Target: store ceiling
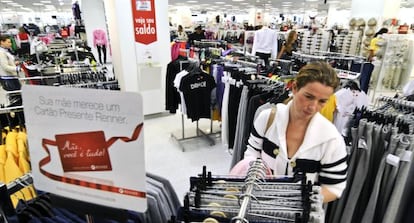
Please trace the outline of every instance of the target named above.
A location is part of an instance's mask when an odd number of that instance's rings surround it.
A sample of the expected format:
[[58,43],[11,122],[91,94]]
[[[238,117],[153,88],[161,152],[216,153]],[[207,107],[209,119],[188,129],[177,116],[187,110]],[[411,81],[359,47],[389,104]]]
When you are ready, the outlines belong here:
[[[282,12],[289,13],[303,13],[305,8],[321,11],[328,9],[328,4],[332,4],[336,4],[341,8],[350,8],[350,4],[352,0],[328,0],[326,5],[323,0],[168,0],[171,9],[175,6],[190,6],[191,10],[195,13],[210,11],[220,12],[235,13],[241,14],[248,13],[248,9],[251,7],[261,8],[276,13]],[[0,0],[0,7],[1,11],[29,11],[40,12],[55,11],[59,12],[64,11],[70,11],[73,0]]]
[[326,4],[324,0],[169,0],[170,7],[173,6],[181,6],[183,5],[190,6],[194,12],[207,12],[211,11],[224,12],[228,14],[241,14],[248,13],[250,8],[254,7],[255,8],[261,9],[272,14],[301,14],[312,11],[326,14],[330,4],[336,4],[338,9],[350,9],[352,0],[326,0]]
[[14,12],[62,12],[71,11],[72,1],[73,0],[0,0],[0,7],[1,11],[5,12],[9,11]]
[[[350,9],[352,0],[168,0],[168,2],[171,10],[176,6],[189,6],[194,13],[198,13],[211,11],[218,12],[224,12],[238,14],[248,13],[250,7],[261,8],[272,13],[277,14],[283,13],[302,14],[309,10],[317,11],[321,13],[326,13],[329,7],[329,4],[335,4],[337,9]],[[31,11],[34,12],[70,12],[72,3],[75,0],[0,0],[0,12],[4,11],[5,12],[10,11],[14,12],[18,11],[27,12]],[[414,0],[401,0],[401,7],[414,7]]]

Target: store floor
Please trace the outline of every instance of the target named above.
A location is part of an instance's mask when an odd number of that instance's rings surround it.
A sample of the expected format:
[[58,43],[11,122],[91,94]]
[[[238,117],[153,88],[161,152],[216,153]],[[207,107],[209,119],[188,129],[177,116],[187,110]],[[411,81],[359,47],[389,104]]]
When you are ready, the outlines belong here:
[[[211,135],[211,138],[215,140],[215,145],[211,146],[209,141],[202,137],[185,140],[180,142],[184,148],[184,152],[180,144],[170,135],[173,134],[178,138],[182,138],[181,114],[173,114],[164,113],[160,114],[146,116],[144,122],[144,135],[146,159],[146,171],[167,178],[171,183],[182,203],[185,194],[189,189],[189,178],[202,172],[202,168],[204,164],[213,175],[228,174],[231,160],[231,156],[221,143],[219,134]],[[196,122],[190,122],[192,121],[184,117],[185,138],[195,136],[196,128]],[[205,132],[210,132],[210,120],[204,119],[199,120],[199,128]],[[213,132],[220,132],[219,121],[213,121]]]

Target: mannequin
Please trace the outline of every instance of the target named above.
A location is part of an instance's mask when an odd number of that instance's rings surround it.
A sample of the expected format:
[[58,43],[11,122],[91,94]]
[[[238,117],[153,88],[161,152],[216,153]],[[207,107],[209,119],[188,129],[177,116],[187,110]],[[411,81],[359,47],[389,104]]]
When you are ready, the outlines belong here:
[[[98,54],[100,64],[101,64],[106,63],[106,47],[108,44],[106,33],[103,29],[95,29],[93,32],[93,43],[94,47],[96,47]],[[102,62],[102,55],[103,57],[103,63]]]
[[264,60],[266,66],[270,65],[269,64],[269,58],[275,59],[277,55],[277,44],[278,46],[277,39],[277,33],[273,30],[269,29],[267,26],[263,26],[263,27],[255,32],[252,49],[252,54],[255,55]]

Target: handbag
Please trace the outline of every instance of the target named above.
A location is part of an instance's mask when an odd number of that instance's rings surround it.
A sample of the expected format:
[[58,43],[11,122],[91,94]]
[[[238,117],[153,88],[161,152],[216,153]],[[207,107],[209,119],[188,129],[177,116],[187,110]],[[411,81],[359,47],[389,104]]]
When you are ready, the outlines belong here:
[[18,78],[19,77],[13,76],[0,76],[0,83],[2,87],[5,91],[11,91],[20,90],[21,88],[21,84]]

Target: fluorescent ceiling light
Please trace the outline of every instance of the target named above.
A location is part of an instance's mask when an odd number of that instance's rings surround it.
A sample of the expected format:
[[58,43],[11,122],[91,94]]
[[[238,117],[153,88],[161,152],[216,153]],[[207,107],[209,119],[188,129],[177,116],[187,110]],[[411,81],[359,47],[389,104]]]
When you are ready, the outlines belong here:
[[198,1],[190,0],[191,1],[187,1],[187,3],[198,3]]
[[0,2],[5,3],[12,3],[14,1],[8,0],[3,0]]
[[217,4],[227,4],[224,2],[214,2]]
[[51,1],[41,0],[43,1],[39,1],[42,3],[51,4]]
[[45,5],[43,3],[33,3],[32,5],[38,6]]
[[234,2],[243,2],[245,0],[231,0]]

